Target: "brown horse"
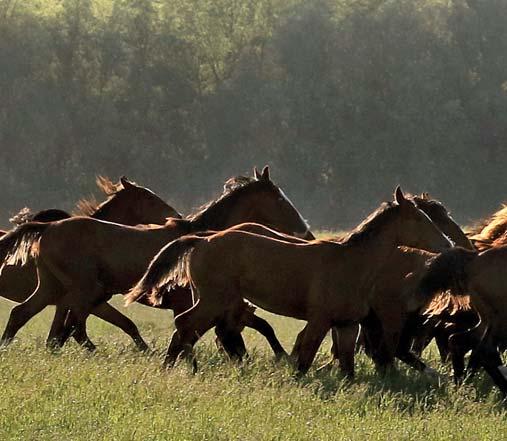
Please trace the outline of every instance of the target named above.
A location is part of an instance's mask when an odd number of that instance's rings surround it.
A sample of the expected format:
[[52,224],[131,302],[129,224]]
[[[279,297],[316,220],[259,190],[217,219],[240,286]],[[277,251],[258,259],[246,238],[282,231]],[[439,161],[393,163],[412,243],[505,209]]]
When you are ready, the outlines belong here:
[[[372,309],[362,325],[362,337],[366,344],[365,350],[374,360],[378,368],[382,370],[393,363],[395,356],[416,369],[431,371],[410,349],[410,345],[413,332],[421,327],[422,323],[418,319],[418,310],[427,304],[428,299],[414,297],[409,289],[409,283],[405,276],[423,266],[428,258],[427,254],[423,252],[408,252],[397,249],[383,266],[371,295],[372,303]],[[424,193],[420,196],[409,196],[410,200],[430,218],[440,230],[456,244],[464,246],[471,246],[469,241],[465,234],[451,217],[447,209],[438,201],[429,197],[428,193]],[[334,327],[332,333],[333,343],[332,350],[333,360],[327,365],[332,366],[335,360],[341,360],[340,366],[343,372],[350,377],[353,373],[353,365],[343,365],[350,357],[345,354],[354,348],[359,330],[350,330],[346,335],[342,330],[341,335]]]
[[[479,324],[479,317],[473,306],[473,302],[465,296],[457,298],[448,294],[435,297],[422,316],[423,324],[419,327],[419,331],[414,340],[414,351],[420,354],[434,337],[436,341],[442,360],[447,361],[450,354],[456,375],[459,378],[464,365],[464,356],[480,338],[482,330],[480,327],[476,328]],[[470,230],[468,235],[473,245],[456,244],[468,249],[483,251],[496,247],[507,245],[507,205],[502,208]]]
[[[223,195],[208,205],[188,220],[170,220],[164,226],[130,227],[79,217],[48,224],[30,223],[23,225],[0,240],[0,253],[11,255],[8,261],[26,261],[30,253],[35,254],[39,284],[33,295],[25,302],[13,309],[2,339],[3,344],[10,342],[18,330],[32,317],[54,301],[71,308],[76,320],[76,326],[84,327],[85,320],[94,307],[108,300],[113,294],[125,291],[140,278],[151,259],[163,245],[184,234],[210,229],[223,229],[246,220],[258,221],[286,232],[312,238],[307,224],[285,195],[271,182],[267,166],[260,175],[257,171],[255,178],[237,178],[228,181]],[[62,331],[52,329],[51,338],[63,338]],[[72,253],[68,248],[68,243],[72,243]]]
[[130,181],[124,177],[120,178],[120,182],[116,184],[112,183],[109,179],[99,176],[96,181],[97,185],[108,198],[103,202],[98,204],[92,199],[83,199],[78,202],[75,215],[88,216],[96,219],[107,220],[114,218],[114,222],[125,225],[148,224],[164,225],[168,218],[173,218],[182,219],[182,215],[169,205],[149,189],[138,185]]
[[355,230],[344,242],[316,241],[300,244],[290,243],[242,231],[225,231],[208,237],[188,236],[175,241],[164,248],[152,262],[142,280],[130,291],[129,302],[142,297],[170,281],[176,284],[189,283],[197,303],[189,310],[175,318],[176,329],[168,349],[165,364],[172,365],[183,351],[189,357],[198,338],[218,323],[226,323],[229,329],[241,330],[245,306],[243,297],[271,312],[308,321],[307,325],[299,338],[300,342],[297,357],[297,367],[302,373],[307,371],[324,336],[332,326],[348,328],[353,327],[367,316],[370,309],[369,294],[378,274],[378,269],[398,245],[423,246],[436,250],[451,247],[450,243],[423,212],[417,209],[413,203],[407,200],[399,188],[395,192],[395,203],[385,203]]
[[[453,296],[470,296],[472,303],[480,315],[482,334],[472,352],[471,361],[473,368],[480,364],[492,378],[503,394],[507,394],[507,369],[503,366],[498,350],[499,345],[504,348],[507,341],[507,308],[505,290],[507,283],[507,274],[505,270],[507,263],[507,246],[493,248],[480,253],[459,248],[439,254],[424,271],[419,288],[425,295],[430,295],[438,290],[450,290]],[[462,372],[455,370],[455,377],[458,381]]]
[[[92,218],[131,225],[165,222],[168,217],[182,218],[180,214],[151,191],[134,183],[123,176],[116,185],[108,179],[103,177],[97,177],[97,186],[108,196],[106,201],[100,204],[93,203],[87,200],[81,200],[78,205],[83,210]],[[34,291],[37,285],[37,276],[35,263],[31,258],[24,266],[14,265],[4,266],[0,274],[0,295],[18,303],[24,302]],[[133,322],[109,304],[105,303],[94,310],[93,314],[102,319],[118,327],[131,336],[141,350],[146,348],[137,328]],[[27,209],[23,209],[15,216],[10,221],[19,225],[29,222],[50,222],[70,218],[69,214],[61,210],[54,209],[44,210],[34,215]],[[68,311],[61,306],[57,305],[53,327],[57,328],[62,326]],[[75,336],[80,342],[90,349],[95,347],[83,332]]]
[[[135,299],[127,298],[126,304],[128,305],[134,301],[153,307],[172,310],[175,317],[191,308],[195,302],[190,287],[174,286],[169,282],[168,286],[156,286],[151,293]],[[256,308],[250,307],[244,317],[243,325],[256,330],[266,337],[277,359],[287,355],[276,336],[272,327],[263,319],[253,313]],[[246,348],[240,332],[235,332],[218,323],[215,329],[217,336],[217,344],[224,348],[227,353],[231,358],[240,359],[246,354]],[[292,243],[307,243],[307,240],[281,233],[259,224],[253,223],[244,223],[232,227],[228,230],[235,230],[248,232],[273,238]],[[210,231],[197,234],[201,237],[206,237],[218,233],[215,231]]]

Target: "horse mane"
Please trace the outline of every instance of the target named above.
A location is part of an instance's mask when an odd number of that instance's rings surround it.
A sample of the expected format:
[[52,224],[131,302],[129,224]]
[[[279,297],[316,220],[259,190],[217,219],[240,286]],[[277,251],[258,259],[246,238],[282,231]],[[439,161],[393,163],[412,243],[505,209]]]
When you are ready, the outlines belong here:
[[489,217],[478,223],[470,229],[470,236],[472,240],[478,242],[480,248],[482,243],[484,248],[489,248],[490,243],[491,244],[500,237],[507,231],[507,205],[503,204],[501,208],[494,213]]
[[414,202],[416,206],[424,212],[429,215],[428,213],[435,213],[437,210],[441,215],[447,216],[450,214],[446,207],[442,203],[436,199],[432,197],[427,193],[423,193],[420,195],[407,195],[406,197]]
[[69,218],[72,216],[68,213],[60,209],[50,209],[42,210],[34,214],[28,207],[23,207],[17,214],[10,218],[10,222],[18,226],[24,224],[28,222],[51,222]]
[[215,229],[219,226],[223,224],[224,217],[228,215],[228,210],[224,209],[224,205],[233,205],[236,200],[243,194],[257,187],[264,187],[268,189],[276,188],[272,182],[267,180],[258,180],[252,177],[241,176],[237,176],[228,179],[224,185],[223,191],[221,195],[198,208],[196,212],[185,218],[192,223],[194,229],[202,230],[202,231]]
[[431,301],[426,308],[423,313],[424,316],[431,317],[439,316],[443,314],[447,316],[452,316],[461,311],[467,311],[472,309],[470,295],[457,296],[453,296],[448,290],[437,294]]
[[507,245],[507,229],[503,234],[498,237],[493,243],[493,247],[498,247]]
[[91,217],[118,192],[124,189],[123,185],[120,182],[115,184],[107,177],[100,175],[96,177],[96,186],[108,197],[104,202],[100,203],[97,200],[93,195],[79,200],[73,213],[75,215]]
[[350,245],[360,243],[377,234],[394,214],[396,209],[399,205],[392,202],[384,202],[354,229],[341,239],[340,243],[344,245]]
[[10,222],[15,225],[20,225],[29,222],[33,216],[33,213],[30,208],[26,207],[24,207],[16,214],[9,219],[9,223]]

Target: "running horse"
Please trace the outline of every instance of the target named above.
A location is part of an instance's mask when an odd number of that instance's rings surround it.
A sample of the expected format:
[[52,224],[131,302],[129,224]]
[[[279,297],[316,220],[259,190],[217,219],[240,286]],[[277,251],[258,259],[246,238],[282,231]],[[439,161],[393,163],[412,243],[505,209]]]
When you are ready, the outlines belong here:
[[[473,372],[480,366],[484,368],[504,395],[507,395],[507,369],[503,364],[500,356],[499,349],[505,349],[507,340],[507,297],[504,290],[507,285],[507,274],[505,270],[507,263],[507,246],[500,246],[482,252],[472,251],[461,248],[443,252],[435,257],[423,272],[419,285],[419,290],[425,295],[430,295],[436,291],[449,290],[452,295],[457,297],[468,296],[480,316],[480,322],[476,330],[480,330],[479,334],[475,332],[475,338],[468,368]],[[456,366],[453,361],[455,380],[459,382],[463,374],[463,366]]]
[[[33,255],[38,273],[38,287],[27,300],[13,309],[1,340],[1,344],[8,344],[25,323],[49,304],[56,303],[71,309],[77,329],[84,329],[86,318],[95,308],[104,304],[114,294],[126,291],[140,279],[153,256],[167,243],[185,234],[211,229],[220,230],[245,221],[252,221],[271,226],[281,231],[307,238],[313,237],[306,222],[281,190],[270,179],[268,166],[260,173],[256,171],[254,178],[239,177],[227,181],[222,196],[208,204],[189,219],[171,219],[163,226],[130,227],[83,217],[72,218],[49,224],[35,223],[24,224],[0,240],[0,257],[7,256],[7,263],[25,262]],[[49,340],[55,339],[60,344],[66,337],[65,330],[52,328]],[[68,243],[73,243],[70,251]]]
[[[450,358],[453,364],[456,379],[459,380],[463,372],[465,354],[471,350],[481,338],[480,319],[469,296],[453,296],[448,293],[442,293],[433,300],[423,314],[422,319],[425,323],[419,327],[419,331],[415,337],[413,345],[414,351],[420,354],[429,343],[434,336],[441,356],[443,362]],[[500,209],[471,229],[468,234],[471,245],[458,244],[467,249],[485,251],[489,249],[507,245],[507,206],[503,205]]]
[[[149,223],[162,224],[166,222],[167,218],[182,218],[179,213],[150,190],[135,183],[122,176],[117,184],[100,175],[96,180],[97,185],[108,198],[100,204],[91,199],[83,199],[78,202],[78,213],[96,219],[129,225],[145,224]],[[25,265],[4,265],[0,274],[0,295],[12,301],[19,303],[26,301],[34,291],[37,285],[37,274],[34,260],[28,259]],[[94,310],[93,314],[102,319],[120,328],[143,348],[142,340],[134,323],[115,308],[105,302]],[[70,214],[62,210],[54,209],[44,210],[34,214],[25,208],[11,218],[11,222],[20,225],[30,222],[53,222],[70,218]],[[57,303],[53,327],[62,326],[68,311]],[[84,332],[76,336],[80,342],[90,349],[95,348]],[[52,341],[48,340],[48,345],[52,346]]]
[[247,308],[246,299],[270,312],[307,321],[305,328],[298,337],[297,368],[302,374],[308,370],[327,331],[334,326],[346,329],[354,327],[367,317],[370,308],[369,293],[378,275],[378,269],[399,245],[441,250],[452,246],[449,241],[422,211],[405,197],[398,187],[395,192],[395,201],[383,204],[341,243],[319,240],[303,243],[292,243],[242,231],[228,230],[206,237],[188,235],[172,242],[160,251],[141,280],[130,292],[128,298],[129,302],[158,291],[159,286],[170,281],[176,285],[188,283],[197,301],[192,308],[174,318],[176,330],[171,339],[164,364],[171,367],[180,355],[192,358],[194,345],[207,330],[219,323],[227,329],[240,332],[243,326],[243,317]]

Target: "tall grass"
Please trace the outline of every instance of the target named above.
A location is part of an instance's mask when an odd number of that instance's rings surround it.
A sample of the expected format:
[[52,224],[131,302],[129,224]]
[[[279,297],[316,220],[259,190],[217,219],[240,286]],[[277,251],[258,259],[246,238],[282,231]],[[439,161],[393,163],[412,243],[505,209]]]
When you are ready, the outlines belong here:
[[[172,329],[170,313],[137,306],[127,309],[155,350],[151,357],[136,353],[126,336],[116,329],[95,319],[90,320],[90,337],[100,346],[95,354],[88,354],[72,343],[58,354],[49,354],[43,346],[52,313],[50,308],[27,325],[9,348],[0,351],[0,440],[50,440],[61,439],[84,440],[215,440],[392,439],[423,440],[462,439],[505,439],[507,435],[506,413],[498,395],[489,381],[481,376],[458,390],[449,379],[449,368],[436,362],[436,353],[432,347],[426,356],[443,374],[441,381],[433,380],[403,367],[383,378],[376,374],[370,361],[361,353],[357,358],[357,377],[353,383],[346,382],[337,371],[318,371],[314,369],[303,379],[297,380],[287,363],[275,363],[264,341],[253,332],[246,331],[246,340],[251,354],[250,359],[239,365],[228,362],[216,349],[211,335],[198,345],[199,372],[194,376],[184,362],[169,372],[161,369],[161,358]],[[274,326],[285,347],[289,349],[302,322],[264,314]],[[10,304],[4,300],[0,305],[0,325],[5,325]],[[315,364],[319,366],[326,361],[329,342],[325,342]]]

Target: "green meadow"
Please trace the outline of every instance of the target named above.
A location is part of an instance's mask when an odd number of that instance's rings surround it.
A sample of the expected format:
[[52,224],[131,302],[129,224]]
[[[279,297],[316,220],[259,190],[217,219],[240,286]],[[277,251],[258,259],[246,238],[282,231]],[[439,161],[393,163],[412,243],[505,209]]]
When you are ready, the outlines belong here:
[[[315,369],[328,361],[329,339],[324,343],[313,368],[307,376],[297,380],[287,362],[275,363],[265,341],[253,332],[244,332],[251,357],[242,364],[231,363],[215,348],[212,332],[197,346],[199,372],[194,375],[184,361],[171,371],[161,370],[161,360],[172,329],[172,313],[135,305],[125,309],[119,297],[113,302],[134,319],[154,350],[151,356],[136,353],[128,337],[109,325],[92,318],[89,322],[89,335],[98,346],[96,353],[90,355],[71,341],[59,354],[48,353],[44,344],[53,310],[49,308],[30,322],[20,333],[11,346],[0,351],[0,440],[295,440],[373,440],[382,439],[419,440],[498,440],[507,438],[506,410],[488,378],[480,376],[458,390],[451,381],[449,367],[439,364],[435,348],[431,347],[424,355],[443,375],[438,381],[402,367],[385,377],[378,376],[369,360],[362,353],[357,356],[357,374],[354,382],[346,382],[335,369],[328,371]],[[289,350],[303,322],[263,313],[274,326],[284,346]],[[4,300],[0,304],[0,326],[5,326],[11,304]]]

